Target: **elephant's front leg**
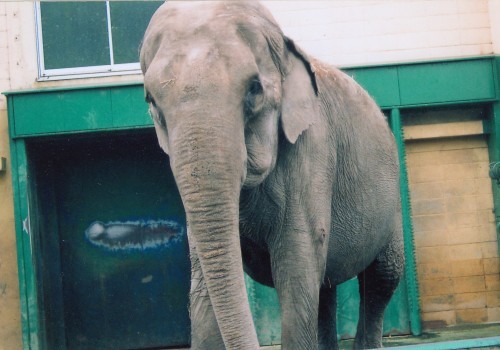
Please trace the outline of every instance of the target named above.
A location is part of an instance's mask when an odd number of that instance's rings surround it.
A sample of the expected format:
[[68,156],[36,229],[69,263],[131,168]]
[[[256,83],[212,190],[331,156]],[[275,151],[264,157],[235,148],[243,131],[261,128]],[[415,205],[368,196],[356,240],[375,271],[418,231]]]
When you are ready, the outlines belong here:
[[191,271],[190,306],[191,330],[191,350],[224,350],[225,348],[221,334],[219,330],[214,312],[204,280],[198,256],[194,247],[190,247]]
[[281,237],[281,241],[274,243],[271,249],[271,255],[274,285],[277,291],[281,307],[282,321],[282,350],[318,349],[318,312],[320,284],[324,269],[323,258],[318,258],[314,240],[308,232],[285,232]]

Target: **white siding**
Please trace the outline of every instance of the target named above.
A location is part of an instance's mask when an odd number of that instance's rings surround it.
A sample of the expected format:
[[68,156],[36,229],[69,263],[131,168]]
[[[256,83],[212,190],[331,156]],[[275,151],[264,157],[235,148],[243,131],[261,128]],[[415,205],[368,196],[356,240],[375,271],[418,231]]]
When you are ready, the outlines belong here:
[[492,54],[493,50],[490,26],[489,0],[393,0],[365,1],[355,0],[353,1],[266,1],[265,3],[282,26],[285,33],[295,40],[305,49],[313,55],[330,63],[343,66],[383,63]]

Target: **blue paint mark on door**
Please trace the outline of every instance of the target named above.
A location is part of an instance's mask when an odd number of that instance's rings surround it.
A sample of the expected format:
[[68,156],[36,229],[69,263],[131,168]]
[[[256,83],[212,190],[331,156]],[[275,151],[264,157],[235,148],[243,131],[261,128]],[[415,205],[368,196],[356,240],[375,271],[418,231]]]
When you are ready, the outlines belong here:
[[114,221],[105,223],[100,221],[95,221],[85,230],[85,236],[89,242],[104,249],[115,251],[128,250],[139,250],[160,249],[168,247],[180,242],[185,239],[186,231],[184,225],[171,220],[138,220],[136,221]]

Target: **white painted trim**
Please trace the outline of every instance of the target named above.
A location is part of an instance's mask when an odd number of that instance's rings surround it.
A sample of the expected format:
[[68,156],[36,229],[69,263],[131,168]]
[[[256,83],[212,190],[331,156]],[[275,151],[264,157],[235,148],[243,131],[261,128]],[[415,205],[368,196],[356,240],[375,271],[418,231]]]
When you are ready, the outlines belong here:
[[114,64],[114,52],[113,48],[112,31],[111,14],[110,5],[109,1],[106,1],[107,20],[108,36],[109,54],[111,66],[115,65]]

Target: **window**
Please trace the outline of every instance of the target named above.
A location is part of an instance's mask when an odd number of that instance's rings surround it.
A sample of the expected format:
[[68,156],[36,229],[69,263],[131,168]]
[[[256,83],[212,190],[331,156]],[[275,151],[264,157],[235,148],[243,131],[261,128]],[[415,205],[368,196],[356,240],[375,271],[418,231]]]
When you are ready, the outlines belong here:
[[122,74],[139,73],[139,47],[144,33],[151,17],[163,1],[112,1],[82,2],[78,1],[52,2],[40,1],[36,6],[39,76],[39,80],[59,79]]

